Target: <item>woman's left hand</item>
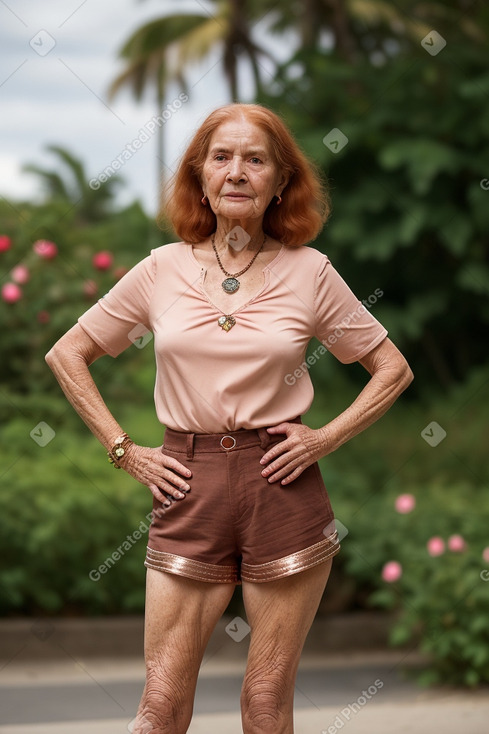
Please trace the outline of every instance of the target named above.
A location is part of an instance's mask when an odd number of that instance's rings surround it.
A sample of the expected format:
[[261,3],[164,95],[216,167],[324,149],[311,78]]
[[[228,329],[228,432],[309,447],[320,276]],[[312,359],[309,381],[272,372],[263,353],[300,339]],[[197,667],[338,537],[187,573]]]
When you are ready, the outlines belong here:
[[281,484],[288,484],[294,481],[309,466],[324,456],[329,453],[323,438],[324,434],[319,430],[312,429],[302,424],[284,422],[267,429],[269,434],[286,434],[286,439],[274,445],[262,458],[260,464],[266,465],[261,474],[271,483],[281,480]]

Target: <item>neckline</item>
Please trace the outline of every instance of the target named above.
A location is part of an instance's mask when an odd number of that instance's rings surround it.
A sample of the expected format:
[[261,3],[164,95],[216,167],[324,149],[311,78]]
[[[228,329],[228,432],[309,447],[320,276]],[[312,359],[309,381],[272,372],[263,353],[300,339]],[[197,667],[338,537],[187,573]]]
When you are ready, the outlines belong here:
[[267,264],[263,266],[261,270],[266,274],[262,285],[255,294],[249,298],[246,302],[233,310],[225,312],[214,303],[209,296],[203,286],[203,276],[207,269],[203,264],[198,261],[194,253],[192,244],[187,242],[188,253],[191,260],[199,270],[201,276],[199,280],[200,291],[211,306],[220,314],[232,315],[241,311],[258,298],[265,290],[268,287],[270,279],[269,278],[271,266],[281,258],[285,250],[285,245],[282,244],[275,257]]

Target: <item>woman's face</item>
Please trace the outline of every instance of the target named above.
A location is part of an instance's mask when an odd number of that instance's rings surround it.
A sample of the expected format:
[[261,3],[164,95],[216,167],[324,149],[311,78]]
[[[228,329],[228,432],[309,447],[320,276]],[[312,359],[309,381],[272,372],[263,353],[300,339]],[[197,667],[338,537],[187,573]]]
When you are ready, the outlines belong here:
[[266,133],[243,117],[221,124],[212,135],[202,174],[202,187],[216,216],[232,220],[261,219],[274,196],[279,195],[287,182],[283,172],[278,169],[271,151]]

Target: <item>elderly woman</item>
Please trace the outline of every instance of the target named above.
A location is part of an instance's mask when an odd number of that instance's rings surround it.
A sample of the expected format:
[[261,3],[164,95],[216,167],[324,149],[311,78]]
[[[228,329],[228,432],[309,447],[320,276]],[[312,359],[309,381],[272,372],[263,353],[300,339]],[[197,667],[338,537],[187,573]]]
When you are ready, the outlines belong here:
[[[333,513],[317,462],[378,419],[409,384],[413,374],[383,327],[361,304],[324,254],[305,244],[315,239],[328,213],[327,200],[316,174],[279,118],[262,106],[234,104],[215,110],[201,125],[180,162],[166,211],[181,241],[156,248],[127,274],[65,334],[45,357],[72,405],[107,450],[110,461],[149,488],[153,496],[153,518],[148,536],[145,648],[147,675],[134,733],[183,734],[190,725],[198,671],[209,637],[240,583],[251,637],[241,699],[244,733],[292,734],[293,730],[293,692],[300,655],[330,573],[333,557],[340,550]],[[153,448],[136,445],[108,410],[90,375],[89,366],[105,353],[115,357],[149,329],[153,332],[157,369],[155,396],[157,416],[166,428],[163,445]],[[360,362],[371,377],[352,405],[325,426],[314,430],[300,421],[313,399],[313,387],[304,363],[306,347],[314,336],[343,363]]]

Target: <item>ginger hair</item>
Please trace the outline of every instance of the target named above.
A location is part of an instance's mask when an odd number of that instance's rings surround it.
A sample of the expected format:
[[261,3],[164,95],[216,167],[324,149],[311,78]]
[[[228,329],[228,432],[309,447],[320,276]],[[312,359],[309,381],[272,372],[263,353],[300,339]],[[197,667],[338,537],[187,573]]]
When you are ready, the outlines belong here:
[[330,208],[329,196],[316,167],[301,150],[284,122],[272,111],[262,105],[234,103],[215,109],[201,125],[190,142],[169,185],[163,195],[163,201],[158,218],[160,222],[169,222],[176,233],[183,241],[195,244],[210,236],[216,229],[216,217],[210,207],[202,205],[202,173],[212,136],[219,126],[228,121],[243,117],[266,133],[269,145],[277,167],[290,177],[282,193],[282,202],[278,207],[274,197],[264,213],[263,230],[267,235],[288,246],[299,246],[315,239],[329,216]]

